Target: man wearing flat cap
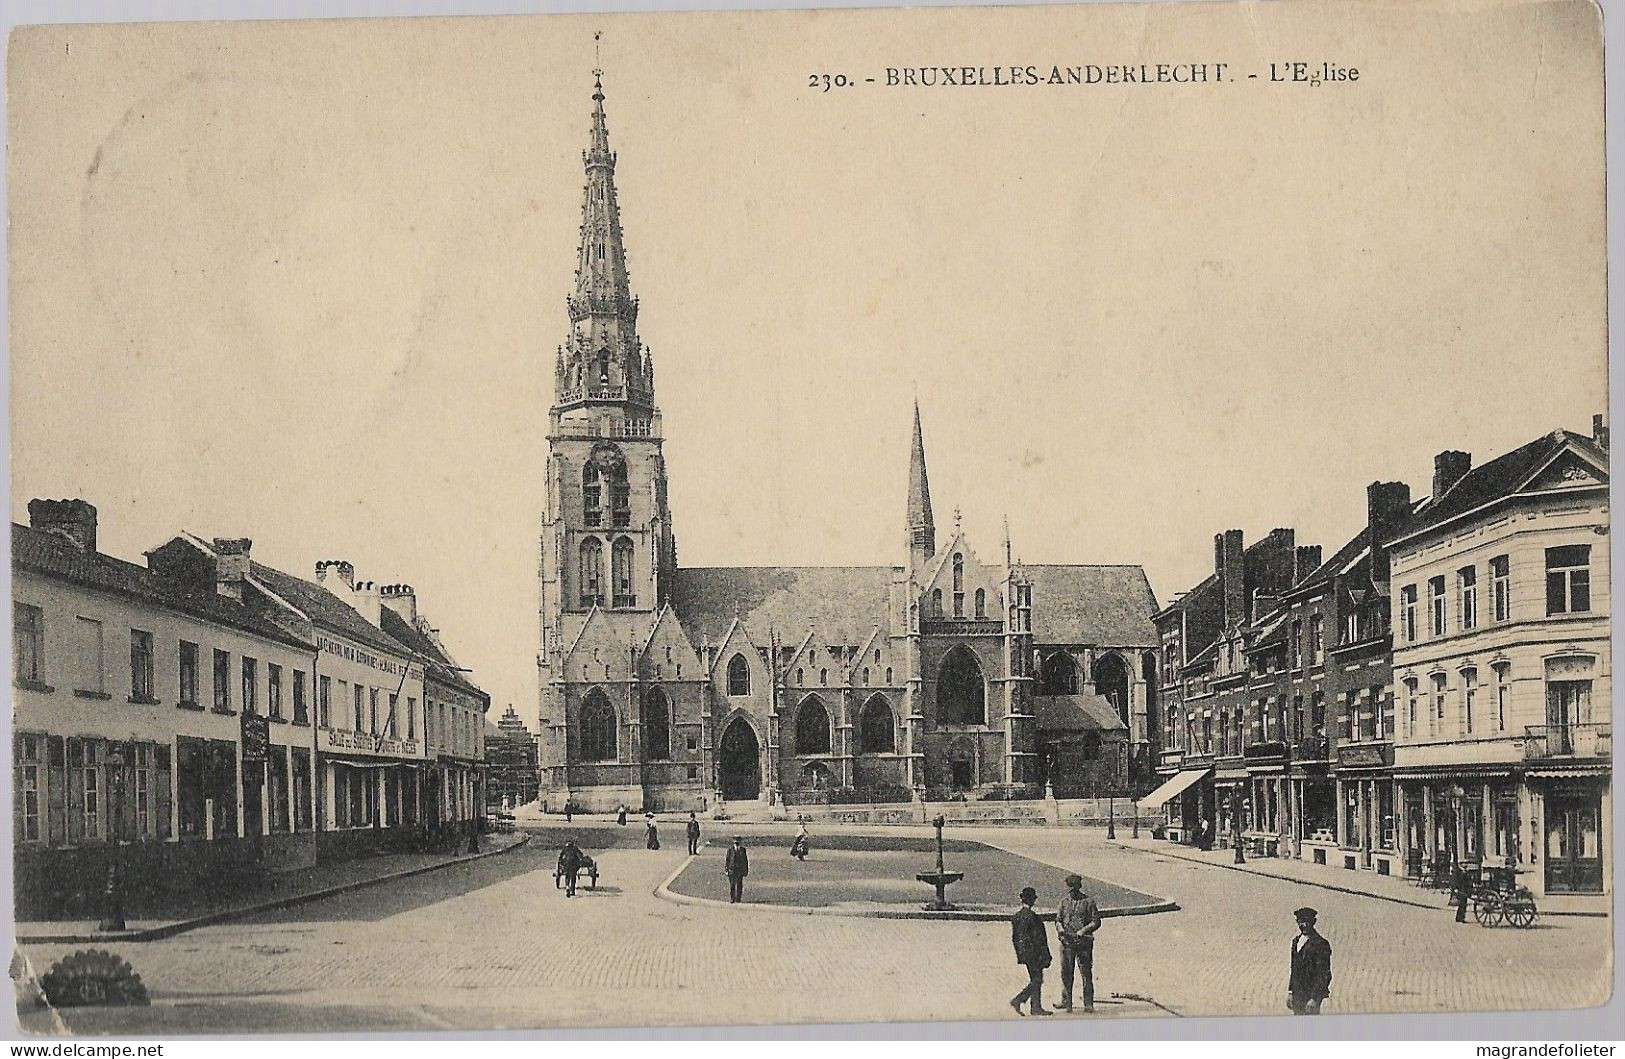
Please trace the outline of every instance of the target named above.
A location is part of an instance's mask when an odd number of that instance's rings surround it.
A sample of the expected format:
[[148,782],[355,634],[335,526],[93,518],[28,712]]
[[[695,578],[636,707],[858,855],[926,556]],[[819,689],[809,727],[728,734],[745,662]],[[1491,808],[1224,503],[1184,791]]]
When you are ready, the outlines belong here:
[[1023,1014],[1022,1003],[1030,1000],[1032,1014],[1036,1016],[1052,1016],[1053,1012],[1043,1007],[1041,996],[1044,969],[1051,964],[1051,955],[1045,925],[1033,908],[1037,895],[1035,889],[1029,886],[1023,889],[1020,894],[1022,905],[1012,917],[1012,940],[1017,963],[1025,967],[1029,976],[1028,985],[1009,1002],[1018,1015]]
[[1331,979],[1331,945],[1316,930],[1317,911],[1313,908],[1303,907],[1294,912],[1299,934],[1292,941],[1289,986],[1289,1008],[1296,1015],[1319,1015],[1323,1001],[1328,996]]
[[1065,878],[1068,894],[1061,898],[1057,908],[1056,923],[1060,941],[1062,997],[1057,1009],[1068,1011],[1073,1009],[1074,970],[1081,974],[1084,1011],[1091,1014],[1094,1010],[1093,953],[1095,933],[1102,923],[1097,904],[1082,888],[1082,877],[1074,873]]

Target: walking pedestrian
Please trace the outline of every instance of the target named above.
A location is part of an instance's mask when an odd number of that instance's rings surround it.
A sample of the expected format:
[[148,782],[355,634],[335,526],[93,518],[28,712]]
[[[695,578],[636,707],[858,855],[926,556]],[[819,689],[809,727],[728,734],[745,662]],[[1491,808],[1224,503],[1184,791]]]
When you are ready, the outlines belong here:
[[652,850],[659,850],[660,846],[655,818],[652,813],[645,813],[646,829],[646,848]]
[[617,823],[621,826],[625,826],[627,819],[627,810],[625,805],[618,807]]
[[1048,967],[1052,960],[1045,926],[1033,908],[1037,895],[1035,889],[1029,886],[1019,893],[1022,906],[1012,917],[1012,941],[1017,962],[1026,968],[1029,978],[1027,986],[1010,1001],[1011,1007],[1021,1016],[1023,1002],[1030,1001],[1031,1013],[1036,1016],[1048,1016],[1054,1013],[1043,1007],[1041,996],[1044,969]]
[[1302,907],[1293,912],[1299,933],[1292,941],[1288,1007],[1296,1015],[1319,1015],[1324,1001],[1328,995],[1331,978],[1331,945],[1316,931],[1317,911],[1309,907]]
[[1097,903],[1082,889],[1083,877],[1072,873],[1064,879],[1069,893],[1059,901],[1056,918],[1061,954],[1062,997],[1057,1009],[1068,1011],[1073,1009],[1074,969],[1081,975],[1084,1010],[1087,1014],[1094,1012],[1093,960],[1095,933],[1102,923]]
[[573,839],[567,839],[559,855],[557,870],[565,882],[567,898],[575,896],[577,877],[583,863],[583,856]]
[[699,843],[701,835],[701,825],[698,823],[696,813],[691,810],[686,827],[687,831],[688,851],[689,855],[697,855],[699,850]]
[[572,810],[570,805],[567,802],[564,810],[567,824],[568,823],[572,822]]
[[805,861],[810,849],[810,838],[804,818],[798,824],[798,830],[792,842],[790,849],[791,856],[801,861]]
[[748,853],[741,836],[736,835],[725,856],[725,873],[729,881],[730,891],[730,903],[740,903],[742,900],[744,881],[749,872]]

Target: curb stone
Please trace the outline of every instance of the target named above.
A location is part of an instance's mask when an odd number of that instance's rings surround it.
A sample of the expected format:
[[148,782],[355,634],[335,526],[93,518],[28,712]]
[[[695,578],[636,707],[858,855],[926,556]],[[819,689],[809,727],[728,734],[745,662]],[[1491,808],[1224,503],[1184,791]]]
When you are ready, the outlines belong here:
[[193,930],[318,900],[503,854],[527,845],[532,837],[527,833],[510,845],[500,848],[341,884],[243,907],[229,909],[138,931],[110,933],[17,935],[17,944],[62,944],[157,941]]

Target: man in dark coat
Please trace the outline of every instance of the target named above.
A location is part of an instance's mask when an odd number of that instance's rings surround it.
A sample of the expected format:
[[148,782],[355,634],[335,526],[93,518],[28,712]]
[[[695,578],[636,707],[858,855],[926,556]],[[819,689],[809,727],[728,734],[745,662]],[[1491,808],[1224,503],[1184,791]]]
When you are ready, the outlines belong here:
[[575,894],[578,874],[583,864],[583,855],[572,839],[566,841],[559,855],[558,864],[558,871],[563,877],[566,884],[566,896],[572,898]]
[[701,826],[698,822],[695,812],[691,811],[687,825],[688,855],[697,855],[701,833]]
[[1328,995],[1332,975],[1331,966],[1331,945],[1316,930],[1317,911],[1305,906],[1294,912],[1299,933],[1292,941],[1289,986],[1289,1008],[1296,1015],[1319,1015],[1323,1001]]
[[729,880],[730,892],[730,903],[740,903],[742,899],[744,881],[749,872],[748,853],[740,836],[735,836],[732,844],[727,851],[725,859],[725,873]]
[[1032,1015],[1045,1016],[1054,1014],[1042,1006],[1041,994],[1044,969],[1050,965],[1052,959],[1045,926],[1033,908],[1037,895],[1033,887],[1025,887],[1019,896],[1023,906],[1012,917],[1012,940],[1017,963],[1026,967],[1029,977],[1028,985],[1009,1002],[1018,1015],[1024,1014],[1021,1005],[1030,1000]]

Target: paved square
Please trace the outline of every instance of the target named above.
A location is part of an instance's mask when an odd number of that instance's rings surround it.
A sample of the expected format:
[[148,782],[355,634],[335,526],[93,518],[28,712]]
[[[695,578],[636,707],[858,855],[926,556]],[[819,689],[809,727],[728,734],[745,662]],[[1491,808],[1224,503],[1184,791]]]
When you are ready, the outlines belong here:
[[[77,1032],[117,1033],[258,1030],[421,1029],[898,1020],[1012,1019],[1007,1002],[1023,982],[1005,922],[932,922],[799,914],[763,906],[682,905],[655,896],[655,889],[688,861],[681,840],[659,851],[642,850],[642,829],[629,826],[594,853],[604,871],[599,890],[569,901],[553,885],[555,828],[511,853],[156,942],[108,945],[131,962],[154,996],[152,1009],[67,1011],[66,1025]],[[1096,946],[1097,991],[1144,996],[1180,1015],[1284,1015],[1292,908],[1312,903],[1335,953],[1328,1013],[1508,1010],[1595,1005],[1607,1000],[1612,975],[1611,920],[1545,916],[1531,932],[1456,925],[1447,910],[1418,908],[1185,861],[1103,841],[1097,832],[1072,828],[962,828],[960,834],[1050,865],[1178,901],[1180,912],[1107,919]],[[1165,1015],[1149,1002],[1103,1004],[1104,1017]],[[77,946],[27,946],[24,953],[38,971]],[[50,1018],[31,1014],[30,1029],[50,1031]]]

